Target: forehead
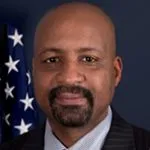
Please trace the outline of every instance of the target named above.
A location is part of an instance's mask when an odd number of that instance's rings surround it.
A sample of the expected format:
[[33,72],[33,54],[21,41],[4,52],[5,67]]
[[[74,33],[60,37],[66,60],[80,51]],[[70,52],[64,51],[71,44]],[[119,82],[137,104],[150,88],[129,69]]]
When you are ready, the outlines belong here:
[[96,28],[94,28],[87,26],[83,26],[78,23],[79,24],[71,24],[67,23],[67,24],[60,25],[56,27],[48,28],[40,34],[40,37],[37,43],[39,48],[40,46],[53,47],[59,47],[63,49],[74,47],[82,46],[83,47],[103,45],[102,42],[105,42],[103,41],[103,37],[102,33],[100,36]]
[[112,45],[114,41],[114,34],[112,29],[112,25],[108,23],[108,22],[104,16],[100,16],[86,13],[80,13],[79,11],[79,13],[75,15],[71,14],[66,14],[60,13],[50,16],[45,17],[40,25],[38,26],[37,31],[35,36],[35,40],[34,47],[36,51],[42,50],[43,48],[44,47],[49,48],[54,47],[52,48],[67,49],[77,49],[81,47],[91,47],[101,49],[105,49],[109,46],[107,45]]

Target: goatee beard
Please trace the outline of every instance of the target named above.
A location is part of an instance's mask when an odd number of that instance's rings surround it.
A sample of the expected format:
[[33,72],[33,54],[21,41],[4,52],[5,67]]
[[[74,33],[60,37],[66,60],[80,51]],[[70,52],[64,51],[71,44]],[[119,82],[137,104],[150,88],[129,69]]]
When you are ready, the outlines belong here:
[[[90,119],[92,115],[93,111],[93,96],[91,92],[87,89],[83,87],[79,86],[66,86],[62,85],[52,89],[49,94],[49,103],[51,108],[52,114],[55,120],[56,120],[61,124],[64,126],[69,127],[80,127],[86,125]],[[56,100],[59,95],[66,92],[74,94],[78,94],[82,95],[82,96],[86,101],[85,105],[62,105],[58,103],[57,102]]]

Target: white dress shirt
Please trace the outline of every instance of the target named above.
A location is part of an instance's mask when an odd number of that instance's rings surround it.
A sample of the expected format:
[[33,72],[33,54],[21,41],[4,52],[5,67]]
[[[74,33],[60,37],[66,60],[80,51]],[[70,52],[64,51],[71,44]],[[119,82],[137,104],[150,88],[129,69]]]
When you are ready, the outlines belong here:
[[44,150],[100,150],[102,147],[106,137],[109,131],[111,125],[112,117],[112,112],[110,107],[109,107],[107,116],[106,116],[104,120],[97,125],[97,126],[88,133],[81,138],[81,139],[71,146],[72,147],[67,148],[58,140],[52,132],[51,128],[48,121],[46,123],[45,135],[44,140]]

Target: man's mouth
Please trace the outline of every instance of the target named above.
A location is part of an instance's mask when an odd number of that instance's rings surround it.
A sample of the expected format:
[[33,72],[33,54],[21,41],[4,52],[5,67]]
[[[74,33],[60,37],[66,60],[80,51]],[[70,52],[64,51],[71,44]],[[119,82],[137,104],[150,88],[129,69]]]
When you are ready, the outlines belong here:
[[84,105],[86,103],[86,99],[82,96],[84,95],[79,94],[75,94],[66,92],[64,93],[59,93],[56,97],[55,102],[62,105]]

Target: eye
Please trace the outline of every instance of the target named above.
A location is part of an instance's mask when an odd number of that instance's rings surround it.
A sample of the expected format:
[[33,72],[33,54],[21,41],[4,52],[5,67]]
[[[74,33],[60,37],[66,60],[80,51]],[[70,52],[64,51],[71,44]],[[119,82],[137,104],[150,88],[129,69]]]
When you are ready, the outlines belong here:
[[85,56],[81,59],[85,62],[89,62],[90,63],[91,62],[92,63],[97,61],[97,59],[91,56]]
[[60,61],[58,57],[49,57],[51,58],[46,58],[48,59],[44,60],[44,62],[49,63],[56,63]]

